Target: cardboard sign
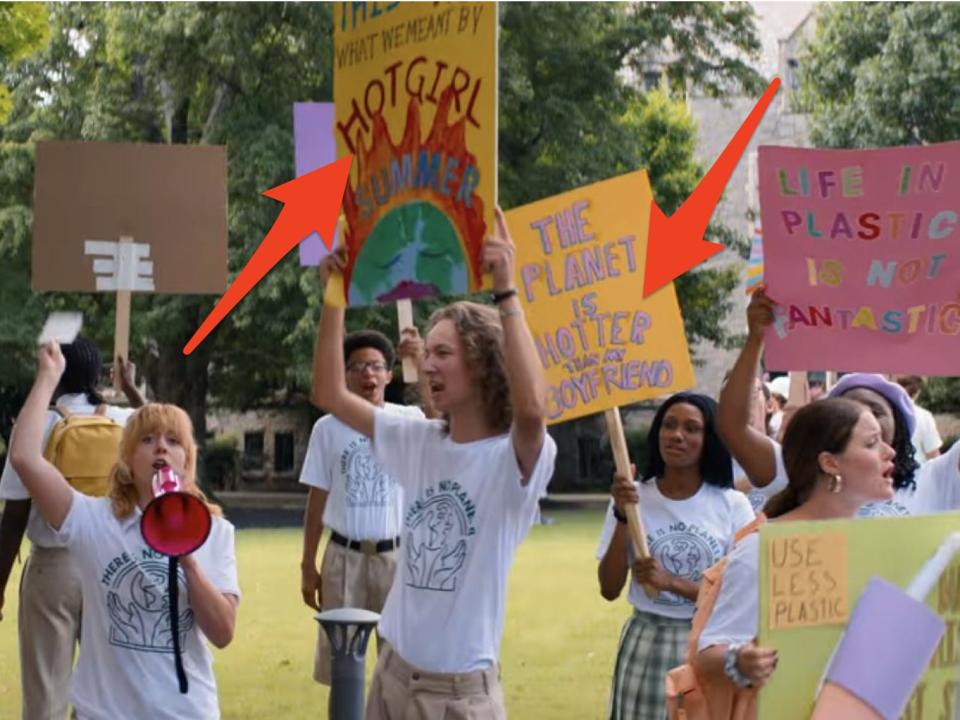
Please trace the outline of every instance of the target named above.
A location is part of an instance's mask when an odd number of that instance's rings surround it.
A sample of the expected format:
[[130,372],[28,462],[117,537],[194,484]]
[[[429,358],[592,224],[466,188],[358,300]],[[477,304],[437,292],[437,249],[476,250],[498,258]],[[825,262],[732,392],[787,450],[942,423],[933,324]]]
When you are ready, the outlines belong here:
[[480,255],[483,239],[491,232],[496,195],[497,4],[477,2],[399,3],[336,3],[334,7],[334,98],[336,106],[335,134],[338,155],[354,154],[355,160],[344,198],[345,236],[349,259],[344,275],[350,305],[366,305],[405,299],[467,294],[482,286]]
[[[294,104],[295,173],[298,177],[333,162],[337,159],[334,135],[335,109],[333,103],[302,102]],[[298,247],[300,266],[317,266],[329,252],[318,233],[314,232],[301,242]],[[332,248],[339,244],[339,227],[332,242]]]
[[[32,282],[34,291],[65,291],[88,292],[128,289],[136,292],[222,294],[227,286],[226,149],[215,146],[74,142],[38,142],[35,165],[35,201],[32,254]],[[120,249],[120,238],[131,238],[130,248]]]
[[765,278],[771,296],[781,305],[779,316],[767,336],[766,359],[769,369],[860,371],[954,376],[960,360],[960,255],[954,247],[960,234],[960,141],[936,145],[868,150],[813,150],[764,146],[758,150]]
[[803,535],[771,539],[768,546],[769,582],[763,589],[768,593],[769,629],[776,630],[795,627],[829,625],[847,622],[849,615],[849,605],[846,586],[847,568],[846,536],[841,533]]
[[547,415],[551,424],[693,387],[694,377],[676,294],[672,284],[643,300],[641,291],[652,190],[645,172],[634,172],[520,207],[507,213],[508,227],[517,247],[517,286],[549,385]]
[[[845,580],[846,606],[860,612],[859,602],[874,577],[905,589],[949,534],[960,528],[960,512],[924,516],[811,522],[771,522],[760,529],[759,586],[760,598],[759,645],[777,649],[779,663],[769,682],[759,694],[759,717],[781,720],[806,720],[811,717],[820,681],[842,634],[847,630],[846,621],[835,621],[833,610],[814,623],[776,623],[774,616],[780,596],[775,591],[774,582],[781,583],[783,575],[774,569],[774,550],[780,565],[789,565],[791,556],[796,569],[808,572],[795,580],[806,585],[791,597],[805,602],[817,598],[838,598],[840,590],[828,590],[827,572],[841,574],[837,588]],[[925,603],[946,622],[947,629],[921,681],[916,685],[903,717],[907,720],[952,720],[960,698],[956,691],[960,678],[960,558],[949,565]],[[825,585],[814,592],[811,569]],[[845,572],[841,572],[841,560],[832,554],[845,551]],[[889,623],[910,622],[906,617],[889,617]],[[881,658],[863,657],[865,668]],[[898,649],[891,647],[888,654],[894,657]]]

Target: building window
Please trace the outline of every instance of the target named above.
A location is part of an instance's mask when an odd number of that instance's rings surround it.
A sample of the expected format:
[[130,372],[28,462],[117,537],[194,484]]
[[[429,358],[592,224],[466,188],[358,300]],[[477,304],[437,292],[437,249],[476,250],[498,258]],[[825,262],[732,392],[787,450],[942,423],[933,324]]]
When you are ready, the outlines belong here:
[[643,73],[643,84],[645,92],[652,92],[657,90],[661,85],[663,75],[661,70],[657,69],[647,70]]
[[788,70],[787,71],[787,84],[790,89],[794,90],[798,90],[800,85],[799,78],[799,61],[795,58],[789,58],[787,61]]
[[283,433],[279,432],[274,434],[274,470],[277,472],[288,472],[293,470],[294,466],[294,437],[292,433]]
[[250,432],[244,433],[244,440],[242,466],[244,470],[262,471],[263,467],[264,447],[264,433],[262,432]]

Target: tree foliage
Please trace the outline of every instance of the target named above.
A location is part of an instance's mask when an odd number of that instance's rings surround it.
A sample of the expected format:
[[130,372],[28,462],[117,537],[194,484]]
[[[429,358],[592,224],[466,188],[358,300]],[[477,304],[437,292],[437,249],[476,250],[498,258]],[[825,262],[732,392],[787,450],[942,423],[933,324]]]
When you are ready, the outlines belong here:
[[[811,113],[811,136],[815,145],[824,147],[855,148],[937,143],[960,139],[960,8],[954,3],[900,3],[842,3],[821,5],[815,38],[801,59],[801,98]],[[960,378],[932,378],[919,400],[935,411],[956,411],[960,405]]]
[[[105,349],[112,347],[113,298],[103,295],[31,294],[29,281],[33,143],[43,138],[212,144],[228,147],[229,267],[232,278],[243,266],[275,220],[279,207],[259,193],[293,176],[292,103],[331,99],[332,31],[329,3],[143,3],[133,4],[61,3],[48,5],[50,44],[6,67],[14,108],[0,131],[0,300],[0,344],[5,372],[0,380],[0,404],[24,391],[32,374],[32,340],[47,310],[68,306],[86,311],[88,333]],[[683,200],[703,172],[692,159],[696,131],[683,106],[681,90],[694,81],[716,95],[737,87],[756,90],[760,80],[743,59],[759,49],[749,5],[721,3],[507,3],[501,5],[500,179],[501,203],[508,208],[637,168],[649,168],[658,202],[669,213]],[[188,359],[179,352],[216,300],[200,296],[134,296],[131,352],[159,397],[188,408],[202,439],[207,399],[241,410],[268,401],[303,398],[309,385],[314,330],[320,302],[314,271],[300,268],[293,252],[249,295]],[[691,338],[723,339],[724,294],[734,285],[730,275],[701,271],[678,283]],[[630,78],[657,56],[671,92],[646,94]],[[391,308],[351,312],[350,326],[367,325],[396,332]]]
[[949,3],[842,3],[821,5],[815,39],[801,60],[801,96],[812,117],[812,140],[816,146],[853,148],[935,143],[960,138],[960,43],[956,42],[960,27],[960,5]]
[[[0,6],[0,72],[4,72],[16,63],[41,49],[49,39],[49,31],[46,8],[42,3],[16,3],[2,2]],[[0,122],[4,121],[10,111],[12,104],[9,88],[4,82],[0,82]]]

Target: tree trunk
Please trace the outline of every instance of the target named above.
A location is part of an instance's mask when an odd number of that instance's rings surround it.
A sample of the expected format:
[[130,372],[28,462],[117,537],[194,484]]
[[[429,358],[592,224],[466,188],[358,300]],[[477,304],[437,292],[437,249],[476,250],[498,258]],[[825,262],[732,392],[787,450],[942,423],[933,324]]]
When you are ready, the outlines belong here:
[[[209,338],[188,356],[183,354],[182,349],[206,315],[207,303],[200,302],[190,308],[189,313],[193,316],[182,337],[176,338],[175,342],[162,344],[159,348],[158,366],[155,386],[158,399],[176,404],[185,410],[191,418],[198,447],[197,464],[198,480],[205,476],[203,459],[206,442],[206,420],[210,350],[213,340]],[[183,98],[175,107],[171,120],[170,134],[171,144],[186,144],[189,140],[189,98]]]
[[[208,384],[208,368],[212,343],[210,339],[203,343],[188,356],[183,355],[182,350],[193,331],[188,329],[183,337],[179,338],[174,342],[160,344],[154,385],[157,401],[177,404],[188,413],[194,426],[194,432],[198,447],[198,475],[203,476],[203,451],[206,441],[206,419]],[[203,305],[199,305],[191,310],[196,319],[191,326],[198,327],[201,320]]]

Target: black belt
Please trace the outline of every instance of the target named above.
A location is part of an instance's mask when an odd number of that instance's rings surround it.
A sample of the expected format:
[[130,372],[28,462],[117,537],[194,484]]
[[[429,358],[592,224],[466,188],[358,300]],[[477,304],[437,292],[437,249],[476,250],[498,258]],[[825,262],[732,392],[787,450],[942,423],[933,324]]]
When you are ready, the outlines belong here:
[[379,541],[361,541],[351,540],[340,534],[335,531],[331,531],[330,541],[355,551],[363,552],[365,554],[377,554],[392,551],[400,546],[400,537]]

